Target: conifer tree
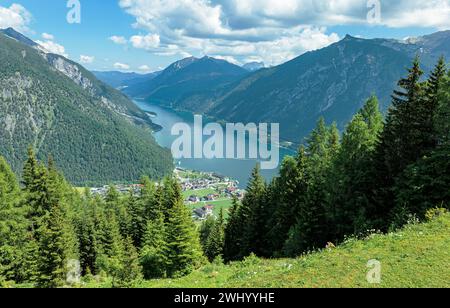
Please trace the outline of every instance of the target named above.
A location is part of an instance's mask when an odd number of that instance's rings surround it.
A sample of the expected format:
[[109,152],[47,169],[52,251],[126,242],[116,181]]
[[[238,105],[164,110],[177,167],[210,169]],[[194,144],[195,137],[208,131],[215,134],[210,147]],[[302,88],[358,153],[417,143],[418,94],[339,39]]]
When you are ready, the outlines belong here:
[[145,232],[146,225],[145,216],[144,218],[145,212],[142,203],[135,197],[133,192],[131,190],[126,203],[126,211],[129,217],[129,227],[128,236],[130,236],[133,241],[134,246],[139,249],[141,247],[141,243]]
[[0,159],[0,275],[6,280],[12,280],[18,282],[24,282],[29,276],[25,273],[30,269],[24,268],[27,250],[26,246],[28,239],[28,231],[27,233],[28,224],[25,218],[25,209],[21,204],[20,189],[17,180],[10,167],[2,156]]
[[223,208],[222,208],[218,217],[209,235],[206,243],[205,254],[211,263],[218,257],[223,257],[225,230],[224,231],[225,226],[224,215]]
[[39,251],[37,284],[41,287],[48,287],[52,288],[64,285],[67,277],[69,260],[78,260],[77,251],[77,240],[73,228],[72,222],[69,218],[67,212],[67,206],[62,187],[63,178],[53,168],[44,173],[44,178],[42,179],[44,183],[45,198],[40,201],[44,202],[40,206],[44,213],[40,221],[39,228],[36,232],[38,240]]
[[307,170],[307,160],[305,148],[303,146],[299,149],[297,158],[289,157],[285,158],[280,170],[280,176],[274,181],[269,190],[273,190],[273,195],[271,198],[273,215],[270,224],[272,227],[268,234],[271,253],[273,255],[281,255],[284,243],[288,237],[290,229],[296,224],[298,216],[300,212],[301,206],[305,201],[305,197],[307,190],[308,181]]
[[158,218],[159,214],[162,210],[161,198],[160,191],[160,187],[156,188],[154,183],[147,177],[143,177],[141,181],[142,187],[141,191],[140,202],[142,203],[142,207],[144,211],[144,215],[145,221],[154,220]]
[[416,161],[424,152],[422,136],[423,124],[422,118],[424,94],[424,87],[420,82],[423,72],[420,67],[418,56],[413,63],[413,67],[408,70],[409,73],[407,77],[400,80],[398,84],[401,89],[395,90],[392,99],[393,107],[389,112],[385,129],[381,141],[380,149],[382,152],[382,159],[387,170],[390,183],[410,164]]
[[143,243],[142,249],[140,253],[140,258],[144,276],[145,279],[163,278],[166,276],[167,266],[167,257],[168,251],[166,239],[166,227],[164,223],[164,216],[161,212],[156,219],[148,221]]
[[[429,154],[407,168],[402,174],[394,187],[396,206],[396,226],[401,225],[406,222],[407,215],[415,215],[420,218],[424,218],[426,211],[432,208],[439,207],[448,207],[450,202],[450,193],[448,187],[450,187],[450,142],[450,71],[448,76],[440,77],[445,66],[442,58],[439,62],[428,83],[428,91],[427,99],[430,101],[437,99],[436,108],[437,110],[434,119],[434,125],[437,147]],[[438,91],[437,96],[429,93]],[[398,215],[399,211],[404,217]]]
[[375,140],[377,140],[382,132],[384,127],[384,122],[383,115],[380,111],[380,105],[378,99],[375,95],[372,95],[366,102],[362,109],[359,112],[368,127],[370,136]]
[[24,165],[23,169],[22,182],[25,187],[31,187],[37,175],[36,174],[38,167],[39,164],[36,158],[33,148],[30,146],[28,149],[28,155],[27,160]]
[[39,287],[51,288],[63,286],[67,277],[69,260],[76,260],[75,245],[71,227],[66,219],[64,211],[59,205],[55,204],[48,214],[44,218],[44,224],[38,229],[39,239],[39,254],[38,269],[39,273],[37,278],[37,282]]
[[241,204],[236,196],[233,196],[232,205],[230,209],[229,214],[228,221],[225,228],[224,245],[224,260],[227,262],[235,260],[242,258],[241,254],[242,248],[242,231],[244,227],[240,212],[241,208]]
[[98,216],[98,223],[96,235],[96,241],[98,246],[97,265],[98,270],[108,273],[112,273],[119,268],[119,263],[123,253],[124,249],[122,236],[120,232],[120,228],[115,216],[114,212],[108,211],[104,213],[100,212]]
[[176,180],[173,176],[169,176],[164,179],[162,185],[162,191],[159,192],[162,194],[162,210],[164,214],[165,218],[165,222],[167,223],[169,219],[170,212],[173,206],[178,202],[179,196],[177,196],[177,184],[178,184]]
[[253,253],[261,256],[265,245],[265,241],[268,230],[267,222],[269,218],[266,205],[265,195],[267,187],[264,178],[261,176],[259,164],[253,170],[242,204],[240,211],[240,218],[243,223],[242,238],[241,242],[243,246],[242,247],[241,256],[245,257]]
[[368,230],[372,227],[369,213],[372,211],[371,206],[372,202],[371,197],[372,170],[370,170],[372,156],[378,141],[383,127],[382,117],[379,107],[378,101],[376,97],[371,97],[360,111],[349,124],[344,133],[341,147],[339,153],[333,163],[332,172],[329,177],[328,184],[331,193],[329,201],[332,224],[336,229],[332,232],[334,236],[333,240],[342,240],[344,236],[362,232]]
[[122,254],[119,259],[119,266],[114,270],[113,275],[113,281],[112,283],[113,287],[124,288],[130,288],[142,279],[142,269],[139,260],[139,256],[131,238],[126,238],[124,241],[124,250]]
[[80,264],[82,271],[83,276],[88,273],[96,274],[98,273],[97,268],[98,246],[97,243],[96,232],[94,219],[92,211],[87,208],[84,208],[80,218],[77,224],[76,224],[79,243],[79,248]]
[[308,142],[306,168],[306,174],[308,174],[308,181],[305,202],[300,203],[296,224],[291,229],[284,248],[284,253],[289,256],[295,256],[309,250],[325,247],[331,232],[329,216],[329,206],[327,202],[329,199],[329,191],[327,185],[327,179],[330,173],[330,169],[335,156],[339,150],[339,134],[334,124],[331,128],[327,127],[323,118],[320,118],[316,127],[307,140]]
[[450,142],[450,69],[447,75],[443,80],[438,96],[438,105],[436,114],[434,122],[438,145],[442,146]]
[[419,59],[417,56],[408,72],[408,76],[399,81],[400,90],[394,91],[392,108],[389,112],[384,130],[374,158],[375,181],[373,185],[375,191],[374,198],[375,202],[374,211],[371,215],[376,222],[375,228],[385,230],[389,227],[389,222],[394,212],[400,210],[395,208],[393,188],[397,179],[408,166],[413,164],[433,149],[433,140],[435,135],[434,130],[430,129],[430,119],[435,117],[435,110],[427,110],[429,101],[426,97],[426,85],[420,82],[423,72],[420,67]]
[[106,204],[108,208],[116,210],[118,206],[120,201],[120,195],[114,185],[110,185],[106,194],[105,199]]
[[204,252],[206,251],[206,247],[209,236],[213,229],[216,221],[214,216],[210,215],[212,216],[208,216],[206,220],[201,224],[200,231],[200,241]]
[[192,219],[190,210],[184,205],[184,201],[182,197],[181,188],[178,184],[174,185],[173,180],[170,188],[174,189],[173,196],[179,196],[175,199],[172,199],[173,204],[168,204],[169,207],[167,223],[167,239],[168,251],[167,255],[168,267],[167,273],[169,277],[176,277],[188,274],[204,261],[198,233],[195,225]]

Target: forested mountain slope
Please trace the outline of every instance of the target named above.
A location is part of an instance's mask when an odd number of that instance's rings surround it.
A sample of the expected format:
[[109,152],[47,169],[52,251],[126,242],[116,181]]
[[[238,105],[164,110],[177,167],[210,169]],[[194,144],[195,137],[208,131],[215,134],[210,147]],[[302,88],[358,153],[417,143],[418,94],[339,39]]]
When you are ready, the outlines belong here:
[[74,184],[105,183],[116,181],[136,181],[143,173],[156,178],[172,172],[172,161],[169,151],[159,147],[151,136],[151,130],[159,128],[151,123],[151,119],[122,94],[96,79],[92,74],[79,65],[58,55],[45,53],[28,39],[11,29],[0,32],[0,154],[8,160],[16,172],[20,172],[27,149],[31,145],[36,149],[39,158],[44,159],[51,154],[68,179]]
[[201,112],[209,108],[209,103],[217,94],[222,92],[230,84],[242,78],[249,73],[247,70],[223,60],[208,57],[204,57],[200,59],[192,57],[175,62],[163,71],[154,79],[140,83],[131,85],[122,91],[130,96],[168,107],[190,110],[194,112]]

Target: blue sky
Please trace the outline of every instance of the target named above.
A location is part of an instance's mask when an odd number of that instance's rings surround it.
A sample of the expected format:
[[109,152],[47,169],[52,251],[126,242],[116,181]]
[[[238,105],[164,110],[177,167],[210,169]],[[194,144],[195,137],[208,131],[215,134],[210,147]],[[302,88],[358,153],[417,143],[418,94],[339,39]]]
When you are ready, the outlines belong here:
[[381,37],[402,39],[411,36],[418,36],[450,28],[450,0],[407,1],[345,0],[128,0],[78,0],[81,5],[81,24],[69,24],[65,18],[70,9],[66,7],[68,0],[0,0],[0,27],[13,26],[51,51],[61,53],[76,61],[81,62],[89,69],[102,70],[116,70],[145,72],[158,70],[183,57],[208,55],[225,59],[238,64],[254,61],[263,61],[268,65],[276,65],[289,60],[307,51],[327,46],[349,34],[366,38]]

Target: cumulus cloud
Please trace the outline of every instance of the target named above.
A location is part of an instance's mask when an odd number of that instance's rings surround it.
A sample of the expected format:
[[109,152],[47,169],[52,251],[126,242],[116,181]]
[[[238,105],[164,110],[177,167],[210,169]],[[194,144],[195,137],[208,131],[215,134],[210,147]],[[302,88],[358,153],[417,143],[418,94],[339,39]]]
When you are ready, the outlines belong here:
[[159,47],[160,41],[160,36],[156,34],[150,34],[143,36],[137,35],[130,37],[130,41],[133,46],[133,47],[138,48],[149,50],[153,50],[158,47]]
[[52,41],[54,40],[54,36],[50,34],[46,33],[42,33],[42,38],[45,40],[52,40]]
[[142,72],[150,72],[151,70],[150,66],[146,65],[143,65],[139,67],[138,70]]
[[381,18],[376,22],[387,27],[404,27],[409,26],[445,28],[450,27],[450,4],[448,0],[411,0],[389,1],[365,0],[195,0],[119,0],[120,7],[135,18],[134,28],[146,31],[148,34],[133,36],[130,40],[134,47],[143,49],[159,55],[204,54],[217,55],[240,62],[244,62],[251,57],[260,59],[271,65],[277,64],[307,51],[327,46],[340,39],[337,34],[328,32],[327,27],[338,25],[368,25],[369,21],[367,17],[374,5],[381,5]]
[[123,45],[127,44],[127,39],[125,37],[121,36],[112,36],[108,39],[110,40],[116,44]]
[[239,66],[243,65],[243,63],[237,60],[235,57],[231,56],[214,55],[213,56],[215,59],[224,60],[228,62]]
[[68,58],[69,58],[69,56],[66,52],[65,47],[51,40],[42,41],[38,40],[37,39],[36,43],[43,47],[47,52],[60,55],[65,57]]
[[10,5],[10,7],[4,7],[0,6],[0,29],[11,27],[19,31],[25,31],[23,32],[29,31],[28,26],[32,19],[32,15],[21,5],[15,3]]
[[90,64],[94,62],[95,58],[94,56],[80,55],[80,63],[85,64]]
[[120,70],[129,70],[130,68],[131,67],[127,64],[122,63],[118,62],[117,61],[114,65],[114,68]]

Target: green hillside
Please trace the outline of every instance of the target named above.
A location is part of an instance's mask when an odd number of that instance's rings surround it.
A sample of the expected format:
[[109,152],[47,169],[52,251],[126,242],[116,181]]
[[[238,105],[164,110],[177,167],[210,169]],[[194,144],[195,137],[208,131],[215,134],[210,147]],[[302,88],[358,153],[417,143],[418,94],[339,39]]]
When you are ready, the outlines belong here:
[[28,146],[33,146],[41,160],[46,160],[48,155],[52,154],[57,165],[61,168],[68,180],[77,185],[102,184],[118,181],[125,182],[138,180],[144,173],[154,178],[160,178],[172,171],[173,163],[169,151],[159,147],[151,135],[151,131],[157,128],[145,113],[140,110],[124,95],[99,81],[92,74],[76,63],[59,56],[42,52],[23,39],[11,38],[10,33],[18,33],[11,29],[4,34],[0,33],[0,154],[8,160],[16,173],[20,175]]
[[[155,280],[143,283],[142,287],[221,288],[228,287],[232,288],[251,287],[249,288],[284,287],[296,288],[301,287],[387,287],[450,287],[450,214],[446,214],[424,224],[409,225],[400,231],[383,235],[373,235],[363,240],[349,240],[340,247],[310,254],[296,259],[265,260],[254,257],[249,257],[243,262],[237,262],[230,265],[208,265],[186,277],[179,279]],[[378,260],[382,267],[382,279],[380,285],[372,285],[367,282],[366,276],[370,269],[366,267],[369,260]]]

